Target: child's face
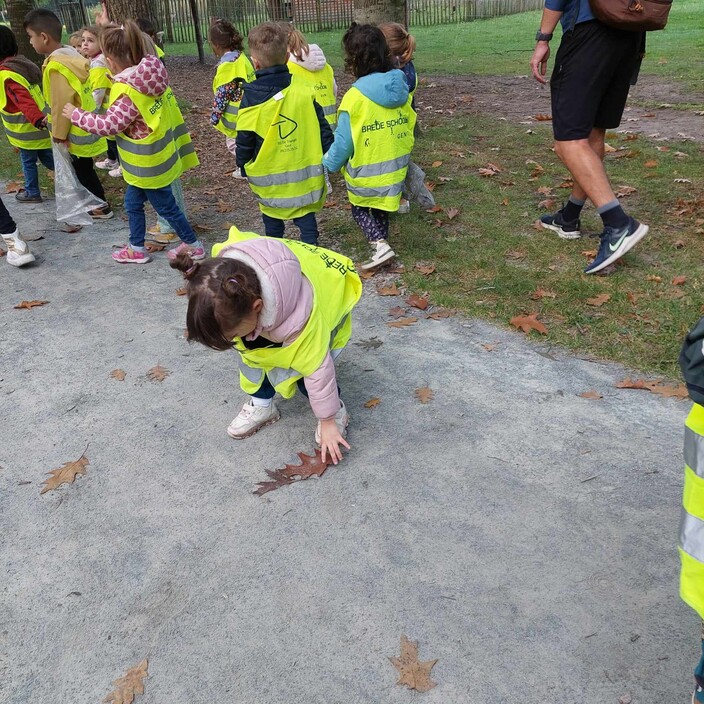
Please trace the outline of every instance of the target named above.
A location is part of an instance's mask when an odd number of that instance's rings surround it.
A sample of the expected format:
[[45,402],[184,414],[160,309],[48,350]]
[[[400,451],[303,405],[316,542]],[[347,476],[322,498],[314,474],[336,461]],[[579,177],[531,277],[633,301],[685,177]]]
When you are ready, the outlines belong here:
[[26,31],[29,38],[30,43],[36,52],[41,55],[47,55],[50,51],[50,47],[54,42],[45,32],[38,33],[28,27]]
[[84,56],[91,59],[98,55],[100,53],[100,49],[97,37],[89,32],[83,32],[81,44],[79,49]]

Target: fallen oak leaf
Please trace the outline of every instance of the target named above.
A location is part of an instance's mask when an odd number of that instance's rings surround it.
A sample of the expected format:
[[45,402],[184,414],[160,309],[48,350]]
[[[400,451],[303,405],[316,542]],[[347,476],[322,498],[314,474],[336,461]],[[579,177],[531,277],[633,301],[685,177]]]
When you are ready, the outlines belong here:
[[381,287],[377,288],[377,293],[381,296],[395,296],[401,294],[395,283],[390,286],[386,287]]
[[415,389],[415,395],[421,404],[426,404],[434,398],[434,391],[427,386],[426,386]]
[[124,381],[125,377],[126,377],[126,373],[124,370],[120,369],[116,369],[111,372],[109,376],[114,379],[120,381]]
[[15,309],[30,309],[48,304],[50,301],[34,300],[29,301],[25,300],[14,306]]
[[392,322],[388,322],[385,324],[389,327],[398,328],[402,328],[407,327],[414,324],[418,321],[418,317],[406,317]]
[[666,398],[674,398],[682,400],[689,398],[689,393],[686,386],[681,383],[680,384],[673,386],[665,384],[654,384],[650,389],[650,391]]
[[423,310],[428,309],[429,303],[427,299],[421,297],[416,294],[412,294],[411,296],[405,299],[406,304],[413,307]]
[[521,316],[515,316],[510,320],[510,324],[517,328],[521,329],[524,333],[529,334],[532,329],[541,334],[548,335],[548,328],[541,322],[537,320],[538,313],[533,313],[533,314]]
[[436,266],[433,264],[425,265],[418,263],[413,268],[424,276],[428,276],[432,274],[436,271]]
[[671,283],[676,286],[680,286],[684,284],[687,280],[687,276],[681,275],[680,275],[673,278]]
[[377,397],[375,397],[368,400],[368,401],[364,403],[364,407],[370,409],[376,408],[380,403],[381,399]]
[[316,449],[312,456],[306,454],[302,452],[296,453],[301,461],[301,465],[296,465],[286,464],[283,468],[275,470],[267,470],[266,474],[271,478],[271,481],[264,481],[258,482],[258,488],[253,492],[255,495],[262,496],[271,491],[298,481],[306,480],[313,476],[320,477],[324,474],[328,466],[333,463],[329,455],[323,463],[320,449]]
[[52,476],[43,482],[43,488],[40,492],[40,495],[52,490],[56,489],[63,484],[72,484],[75,480],[76,476],[85,474],[89,461],[85,454],[88,448],[86,449],[79,459],[75,461],[64,463],[60,468],[52,470],[48,473]]
[[155,382],[161,382],[167,378],[170,374],[169,370],[159,365],[156,365],[147,372],[147,377],[151,380]]
[[426,692],[435,687],[436,683],[430,679],[431,671],[438,659],[422,662],[418,661],[418,642],[410,641],[405,635],[401,635],[400,644],[400,656],[388,658],[399,673],[398,685],[403,685],[412,690]]
[[406,316],[406,309],[400,306],[396,306],[389,309],[388,314],[395,318],[400,318]]
[[586,299],[586,303],[591,306],[599,307],[603,305],[609,301],[611,297],[610,294],[602,293],[595,297]]
[[103,703],[122,704],[132,704],[136,695],[144,694],[145,689],[143,680],[148,676],[148,660],[144,659],[136,667],[130,668],[124,676],[119,678],[113,682],[115,689],[104,698]]
[[581,392],[583,393],[578,394],[579,397],[592,400],[598,400],[603,398],[602,394],[596,391],[590,390],[592,391]]

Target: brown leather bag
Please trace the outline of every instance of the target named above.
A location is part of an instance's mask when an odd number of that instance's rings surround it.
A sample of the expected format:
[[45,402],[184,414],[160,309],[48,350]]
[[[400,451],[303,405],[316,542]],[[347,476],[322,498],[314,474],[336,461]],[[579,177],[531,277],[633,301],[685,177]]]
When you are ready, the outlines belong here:
[[595,17],[602,23],[614,28],[629,31],[650,31],[663,29],[666,25],[668,17],[672,4],[672,0],[589,0],[591,9]]

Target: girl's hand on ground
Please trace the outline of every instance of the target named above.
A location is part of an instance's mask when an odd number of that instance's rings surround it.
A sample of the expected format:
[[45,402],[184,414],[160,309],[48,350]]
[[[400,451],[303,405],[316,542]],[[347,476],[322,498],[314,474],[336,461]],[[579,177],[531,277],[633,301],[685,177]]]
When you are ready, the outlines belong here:
[[74,105],[70,103],[66,103],[64,107],[62,112],[63,116],[70,120],[75,106]]
[[333,464],[337,465],[339,461],[343,459],[342,451],[339,446],[340,444],[350,450],[350,446],[338,429],[334,419],[321,420],[321,458],[324,463],[328,454]]

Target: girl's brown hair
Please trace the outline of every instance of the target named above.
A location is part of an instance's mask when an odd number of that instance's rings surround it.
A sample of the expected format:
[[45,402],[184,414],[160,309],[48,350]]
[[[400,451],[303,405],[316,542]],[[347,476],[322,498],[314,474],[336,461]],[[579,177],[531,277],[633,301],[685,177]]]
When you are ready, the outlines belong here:
[[135,22],[131,20],[126,20],[123,26],[112,25],[103,28],[99,37],[101,50],[103,54],[111,59],[121,66],[127,67],[137,65],[148,53],[143,34]]
[[220,48],[230,51],[243,51],[243,39],[241,35],[231,22],[226,19],[212,19],[209,29],[209,40],[211,44]]
[[408,33],[406,29],[400,24],[391,22],[378,25],[385,36],[391,52],[394,56],[398,57],[400,65],[403,66],[412,60],[416,47],[416,42],[414,36]]
[[342,41],[345,69],[354,76],[358,78],[377,72],[386,72],[395,68],[385,36],[378,27],[370,24],[358,24],[354,22],[344,35]]
[[309,45],[304,36],[300,31],[292,26],[289,26],[288,31],[288,51],[299,61],[303,61],[309,52]]
[[233,329],[251,312],[254,304],[262,296],[260,283],[255,271],[247,265],[237,260],[226,258],[214,258],[199,262],[194,261],[188,254],[182,253],[169,263],[172,268],[182,271],[185,278],[188,298],[187,322],[188,340],[198,342],[216,351],[224,351],[232,348],[234,342],[225,336],[224,331]]
[[91,34],[99,40],[103,28],[97,25],[89,25],[83,27],[79,30],[81,37],[84,32],[87,32]]

